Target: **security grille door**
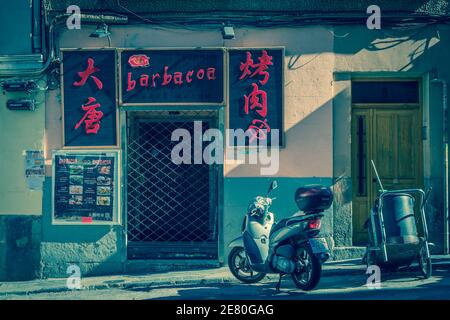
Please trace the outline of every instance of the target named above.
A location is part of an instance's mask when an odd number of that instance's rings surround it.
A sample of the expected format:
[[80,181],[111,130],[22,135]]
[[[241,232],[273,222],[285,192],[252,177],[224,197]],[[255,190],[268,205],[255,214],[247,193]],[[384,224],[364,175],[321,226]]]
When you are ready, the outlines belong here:
[[[173,116],[169,118],[151,117],[140,114],[129,117],[128,157],[127,166],[127,205],[128,259],[160,259],[175,258],[210,259],[217,258],[217,233],[216,170],[215,165],[201,164],[194,164],[195,154],[202,156],[204,143],[194,148],[194,120],[202,122],[202,133],[213,124],[211,118],[194,118],[188,114]],[[172,148],[181,141],[171,141],[172,132],[177,129],[187,130],[191,137],[191,164],[175,164],[171,158]]]

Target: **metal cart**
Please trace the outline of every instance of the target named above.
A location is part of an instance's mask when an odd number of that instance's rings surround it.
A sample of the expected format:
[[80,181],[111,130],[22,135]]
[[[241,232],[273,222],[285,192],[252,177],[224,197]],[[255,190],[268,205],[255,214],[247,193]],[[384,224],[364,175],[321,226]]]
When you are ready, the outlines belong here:
[[[366,224],[369,235],[369,242],[364,260],[367,265],[377,265],[382,268],[393,270],[403,267],[409,266],[414,260],[418,260],[420,272],[425,278],[429,278],[432,272],[432,268],[428,238],[428,232],[425,213],[425,205],[428,197],[431,191],[431,187],[426,193],[421,189],[384,190],[377,172],[375,165],[372,160],[372,165],[381,188],[381,192],[370,212],[370,216]],[[421,230],[420,235],[417,229],[418,226]],[[414,212],[419,211],[418,217]]]

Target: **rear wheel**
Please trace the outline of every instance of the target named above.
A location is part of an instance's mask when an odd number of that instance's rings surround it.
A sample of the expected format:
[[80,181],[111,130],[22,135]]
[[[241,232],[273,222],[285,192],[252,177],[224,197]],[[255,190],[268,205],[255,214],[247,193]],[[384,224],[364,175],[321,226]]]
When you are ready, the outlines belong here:
[[243,282],[248,283],[255,283],[260,281],[264,278],[266,274],[261,272],[256,272],[252,270],[249,263],[248,258],[243,247],[234,247],[231,251],[228,258],[228,265],[231,272],[237,279]]
[[424,243],[422,246],[420,251],[418,255],[419,268],[422,275],[425,279],[431,277],[432,273],[432,268],[431,257],[426,258],[426,249],[427,243]]
[[297,288],[302,290],[307,291],[314,289],[317,285],[320,279],[321,275],[322,269],[320,261],[312,252],[311,248],[307,245],[303,245],[298,248],[295,258],[296,264],[296,270],[292,274],[292,278]]

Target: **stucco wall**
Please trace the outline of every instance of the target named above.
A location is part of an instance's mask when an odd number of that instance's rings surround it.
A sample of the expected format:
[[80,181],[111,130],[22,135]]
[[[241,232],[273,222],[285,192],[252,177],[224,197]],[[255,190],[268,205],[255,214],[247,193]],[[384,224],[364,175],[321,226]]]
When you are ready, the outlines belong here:
[[[0,280],[24,280],[36,277],[39,267],[39,248],[41,237],[41,223],[43,190],[30,190],[26,184],[25,175],[25,163],[24,150],[44,150],[45,109],[44,96],[43,90],[30,96],[26,93],[22,92],[11,93],[7,92],[0,93],[0,148],[1,152],[0,161]],[[9,110],[6,106],[7,99],[33,98],[37,101],[36,110],[30,111]]]
[[[40,92],[35,95],[30,96],[26,93],[22,92],[7,92],[5,93],[0,93],[0,125],[0,149],[2,153],[0,160],[0,214],[7,214],[40,215],[42,212],[42,191],[33,191],[28,188],[25,179],[25,163],[24,150],[44,150],[45,105],[44,100],[44,93]],[[36,110],[32,111],[26,111],[10,110],[5,106],[8,99],[33,98],[38,102]]]

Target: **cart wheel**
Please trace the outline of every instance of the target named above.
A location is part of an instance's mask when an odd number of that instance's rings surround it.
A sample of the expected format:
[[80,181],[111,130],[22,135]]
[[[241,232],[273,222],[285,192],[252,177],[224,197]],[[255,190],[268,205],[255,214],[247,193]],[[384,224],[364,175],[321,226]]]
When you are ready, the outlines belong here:
[[418,255],[419,268],[422,275],[425,279],[428,279],[432,274],[432,268],[431,257],[427,258],[426,257],[426,252],[425,247],[427,244],[425,243],[420,250],[419,254]]

